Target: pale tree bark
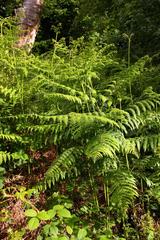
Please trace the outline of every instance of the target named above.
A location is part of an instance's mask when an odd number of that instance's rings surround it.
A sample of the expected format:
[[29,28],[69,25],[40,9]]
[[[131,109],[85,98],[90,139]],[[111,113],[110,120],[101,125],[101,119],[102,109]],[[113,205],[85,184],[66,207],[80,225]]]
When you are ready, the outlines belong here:
[[25,48],[29,51],[30,51],[35,41],[36,36],[38,31],[40,20],[40,16],[42,8],[43,2],[43,0],[24,0],[23,5],[18,14],[20,17],[20,33],[18,41],[16,45],[19,48]]

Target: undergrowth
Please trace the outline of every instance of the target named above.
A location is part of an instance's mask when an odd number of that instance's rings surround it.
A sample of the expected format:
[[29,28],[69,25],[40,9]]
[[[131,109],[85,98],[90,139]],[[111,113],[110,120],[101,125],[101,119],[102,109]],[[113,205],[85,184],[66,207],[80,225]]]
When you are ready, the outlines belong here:
[[160,187],[159,177],[160,173],[160,114],[159,110],[160,102],[160,95],[156,91],[156,87],[152,88],[151,80],[144,84],[144,77],[152,75],[153,69],[151,65],[152,59],[147,56],[140,59],[134,64],[130,66],[123,60],[118,58],[114,45],[101,45],[95,35],[88,44],[84,44],[83,38],[73,41],[67,47],[64,39],[55,42],[51,51],[43,55],[37,56],[32,54],[28,55],[25,51],[16,49],[14,36],[15,28],[9,20],[1,20],[0,49],[0,113],[0,161],[1,165],[0,172],[1,202],[2,207],[1,222],[2,230],[1,239],[86,239],[160,239],[159,229]]

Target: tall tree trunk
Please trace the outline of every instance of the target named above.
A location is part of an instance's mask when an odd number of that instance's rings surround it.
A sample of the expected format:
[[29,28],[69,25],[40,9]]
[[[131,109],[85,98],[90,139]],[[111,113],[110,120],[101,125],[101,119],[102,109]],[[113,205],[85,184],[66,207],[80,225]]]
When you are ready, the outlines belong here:
[[23,47],[27,48],[28,51],[30,51],[35,41],[35,40],[39,26],[40,19],[40,15],[43,3],[43,0],[24,0],[23,7],[20,11],[22,13],[18,14],[20,15],[20,34],[19,39],[16,45],[19,48],[23,48]]

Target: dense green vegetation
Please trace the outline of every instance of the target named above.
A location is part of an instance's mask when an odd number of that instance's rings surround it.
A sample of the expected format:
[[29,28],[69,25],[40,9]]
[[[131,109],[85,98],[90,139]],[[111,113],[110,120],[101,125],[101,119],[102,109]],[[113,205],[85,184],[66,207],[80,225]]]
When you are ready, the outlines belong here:
[[159,39],[160,35],[157,15],[160,7],[158,0],[152,2],[135,0],[129,1],[87,1],[65,0],[56,1],[46,0],[43,9],[40,28],[34,48],[30,54],[23,50],[15,47],[18,34],[16,19],[11,16],[20,1],[13,1],[8,0],[0,8],[1,19],[0,24],[0,151],[0,186],[1,192],[0,239],[6,240],[10,239],[64,240],[70,239],[83,240],[91,239],[106,240],[112,239],[123,240],[160,240],[160,90]]

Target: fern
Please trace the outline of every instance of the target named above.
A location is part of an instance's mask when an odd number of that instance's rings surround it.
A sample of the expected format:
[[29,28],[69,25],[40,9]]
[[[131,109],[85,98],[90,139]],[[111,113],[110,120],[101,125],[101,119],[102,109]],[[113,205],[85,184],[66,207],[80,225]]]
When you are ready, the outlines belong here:
[[99,134],[89,141],[86,148],[85,153],[88,158],[92,158],[94,161],[94,162],[101,158],[102,158],[105,156],[107,156],[111,158],[116,158],[116,154],[119,152],[120,148],[121,141],[121,137],[118,133],[112,132],[108,132],[104,133],[104,132],[101,134]]
[[[108,118],[105,114],[93,113],[69,113],[68,115],[48,116],[38,116],[36,115],[26,116],[26,119],[38,119],[39,123],[39,125],[27,126],[20,126],[21,129],[25,129],[29,132],[38,134],[36,133],[46,134],[50,132],[51,133],[58,137],[59,135],[60,139],[64,135],[68,136],[70,133],[75,138],[79,137],[82,133],[87,132],[91,129],[95,128],[104,127],[104,126],[109,127],[114,126],[119,129],[119,125],[113,120]],[[47,124],[48,122],[52,122],[52,124]]]
[[11,154],[6,152],[7,151],[0,151],[0,164],[2,164],[4,162],[10,161],[12,158]]
[[[112,218],[115,212],[122,218],[138,195],[138,186],[144,180],[146,191],[155,196],[156,188],[159,192],[159,159],[158,154],[160,143],[160,116],[159,112],[160,102],[160,95],[156,93],[150,88],[146,89],[140,81],[149,58],[144,57],[127,69],[123,62],[117,59],[114,52],[109,50],[112,46],[99,47],[97,42],[81,47],[84,43],[82,39],[76,41],[70,49],[62,42],[57,43],[57,52],[51,52],[42,56],[26,55],[26,53],[9,47],[2,36],[0,42],[2,47],[0,57],[1,74],[0,99],[0,162],[7,170],[12,171],[14,167],[18,168],[29,162],[30,158],[26,153],[31,149],[42,151],[55,143],[61,152],[48,168],[41,183],[35,183],[40,190],[50,188],[61,180],[68,181],[67,177],[74,181],[92,182],[92,188],[87,191],[89,202],[96,199],[95,193],[101,192],[103,184],[107,186],[107,191],[103,194],[108,197],[107,212],[107,218]],[[79,176],[77,181],[74,175]],[[136,89],[137,84],[140,88]],[[71,57],[68,52],[72,53]]]
[[54,185],[58,180],[63,179],[65,178],[66,174],[70,174],[73,169],[73,167],[75,164],[76,160],[78,160],[82,154],[83,152],[82,148],[78,148],[74,147],[66,150],[57,158],[49,168],[45,174],[45,176],[43,182],[44,185],[49,187],[50,188],[52,184]]
[[10,104],[13,107],[15,105],[19,98],[16,90],[14,89],[1,86],[0,87],[0,93],[1,105],[3,106],[1,110],[2,111],[7,110],[7,106],[9,107]]
[[145,136],[137,137],[133,139],[130,140],[135,143],[138,151],[139,151],[139,153],[142,148],[144,152],[149,151],[149,150],[156,151],[157,147],[159,147],[160,145],[160,135],[158,134],[153,134],[155,135]]
[[22,163],[22,164],[27,161],[29,160],[29,159],[28,155],[23,152],[24,151],[14,152],[12,153],[4,151],[0,151],[0,164],[12,161],[14,166],[15,164],[16,166],[16,161],[20,162],[18,164],[18,165]]
[[121,213],[124,217],[124,212],[126,212],[128,208],[132,203],[136,196],[137,198],[138,196],[138,192],[136,184],[136,181],[132,174],[129,172],[127,172],[123,169],[112,172],[108,173],[106,177],[107,180],[109,184],[111,184],[110,190],[109,191],[109,195],[110,193],[109,199],[111,207],[113,206],[115,210],[121,212]]
[[136,157],[137,158],[139,158],[140,153],[140,149],[137,149],[137,147],[136,143],[135,138],[131,139],[130,138],[126,139],[125,138],[122,140],[121,147],[121,152],[125,157],[131,154],[132,155]]
[[22,137],[18,136],[20,135],[12,134],[6,134],[0,133],[0,140],[14,142],[18,142],[22,143],[23,141]]
[[67,101],[73,103],[79,103],[77,104],[82,105],[82,101],[79,97],[65,94],[59,93],[49,93],[51,94],[47,94],[44,98],[49,99],[49,98],[53,100],[51,101]]

